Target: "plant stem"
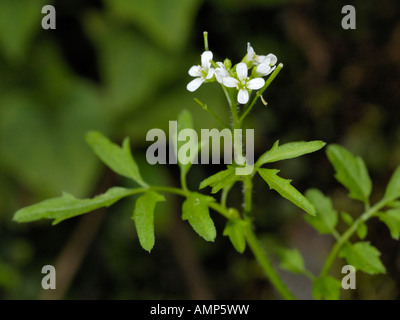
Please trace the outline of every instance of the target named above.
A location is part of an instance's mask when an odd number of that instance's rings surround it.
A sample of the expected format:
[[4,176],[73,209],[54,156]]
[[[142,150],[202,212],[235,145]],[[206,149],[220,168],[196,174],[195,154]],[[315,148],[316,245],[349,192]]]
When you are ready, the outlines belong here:
[[184,170],[180,170],[180,178],[181,186],[183,190],[188,190],[187,186],[186,177],[183,171]]
[[276,289],[282,296],[285,300],[295,300],[294,296],[287,287],[278,274],[277,274],[269,260],[264,250],[255,235],[252,229],[252,225],[250,222],[246,228],[246,239],[249,246],[255,257],[260,264],[263,270],[267,277],[271,282]]
[[379,210],[386,205],[387,201],[382,201],[377,203],[372,207],[366,211],[356,220],[354,222],[344,234],[340,237],[331,250],[321,271],[320,277],[326,276],[328,273],[336,257],[340,250],[343,246],[350,238],[356,231],[359,224],[368,220],[372,216]]
[[244,212],[246,217],[250,217],[252,209],[252,179],[251,175],[247,175],[243,177],[243,185],[244,191],[243,189],[244,195]]

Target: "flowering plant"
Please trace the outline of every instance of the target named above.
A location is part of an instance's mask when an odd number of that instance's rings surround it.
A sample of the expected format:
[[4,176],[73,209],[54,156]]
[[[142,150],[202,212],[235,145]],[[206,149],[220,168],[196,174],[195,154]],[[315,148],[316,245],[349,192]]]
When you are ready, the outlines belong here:
[[[271,254],[278,256],[281,261],[280,267],[285,270],[306,276],[312,281],[312,293],[315,299],[339,299],[341,288],[348,289],[345,279],[341,281],[329,273],[334,261],[338,256],[344,258],[354,269],[371,274],[384,273],[386,269],[380,260],[378,250],[367,241],[362,241],[366,236],[368,229],[366,222],[371,218],[377,217],[387,225],[393,238],[400,239],[400,166],[394,173],[381,200],[374,205],[370,204],[372,183],[363,160],[339,145],[328,145],[326,153],[336,172],[336,178],[349,192],[350,198],[363,202],[365,210],[357,219],[346,213],[339,215],[348,226],[342,233],[337,230],[339,216],[330,199],[317,189],[308,190],[305,196],[292,185],[290,180],[278,176],[279,170],[263,167],[272,163],[305,155],[322,149],[326,144],[318,140],[307,142],[301,141],[281,144],[277,141],[254,162],[250,162],[242,154],[244,145],[241,139],[234,141],[233,149],[238,155],[227,168],[201,181],[199,189],[211,188],[211,195],[188,189],[186,178],[192,163],[179,161],[181,187],[175,187],[151,185],[142,176],[130,149],[129,138],[124,139],[122,146],[118,146],[98,132],[88,132],[86,139],[96,155],[115,172],[134,181],[139,186],[135,188],[113,187],[106,192],[91,199],[78,199],[67,193],[60,197],[47,200],[19,210],[14,216],[16,222],[29,222],[41,219],[53,219],[53,225],[67,219],[87,213],[101,207],[107,207],[124,198],[138,194],[132,218],[135,224],[140,244],[149,253],[155,245],[154,214],[158,202],[166,201],[164,194],[173,194],[184,198],[181,219],[188,222],[196,233],[207,241],[214,241],[218,234],[209,210],[227,219],[223,233],[239,253],[243,253],[247,246],[259,263],[266,276],[282,297],[286,299],[295,299],[294,295],[275,269],[270,259]],[[266,104],[263,94],[281,70],[283,66],[274,54],[257,55],[251,45],[247,44],[247,52],[243,59],[234,66],[228,58],[222,62],[213,60],[213,53],[209,50],[207,33],[204,33],[205,50],[201,55],[201,65],[189,68],[189,75],[196,78],[187,83],[187,90],[194,92],[206,83],[215,82],[220,85],[227,99],[232,121],[228,127],[205,103],[195,99],[217,122],[233,133],[244,128],[244,121],[259,99]],[[258,174],[273,190],[306,213],[305,220],[320,233],[332,235],[336,241],[320,273],[316,275],[307,270],[299,250],[279,246],[267,254],[255,233],[256,218],[253,213],[253,179]],[[239,208],[228,206],[228,196],[235,184],[241,184],[243,191],[243,206]],[[178,117],[179,132],[193,127],[191,113],[183,110]],[[351,237],[356,234],[361,241],[351,242]],[[202,147],[202,143],[194,149],[197,153]],[[182,142],[177,138],[176,145]],[[220,198],[215,197],[220,192]]]

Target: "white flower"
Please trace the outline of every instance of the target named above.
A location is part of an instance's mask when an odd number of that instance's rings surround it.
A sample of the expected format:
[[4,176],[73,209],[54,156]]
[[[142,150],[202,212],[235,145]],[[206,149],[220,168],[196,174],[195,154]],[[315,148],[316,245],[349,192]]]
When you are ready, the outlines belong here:
[[247,50],[247,54],[244,60],[244,62],[252,62],[252,65],[255,66],[254,75],[258,77],[260,77],[265,76],[269,74],[276,68],[275,65],[277,61],[277,57],[273,54],[263,55],[257,55],[254,50],[251,46],[249,42],[248,45]]
[[248,76],[248,71],[246,63],[242,62],[236,66],[237,79],[232,77],[223,77],[223,84],[227,87],[236,87],[239,91],[237,99],[240,104],[246,104],[249,99],[249,90],[257,90],[263,87],[265,83],[265,80],[261,78],[255,78],[250,80]]
[[267,56],[260,55],[255,57],[254,61],[253,62],[256,67],[255,68],[254,75],[257,76],[266,76],[272,72],[276,67],[275,65],[277,61],[277,57],[276,56],[272,54],[268,54]]
[[217,64],[219,67],[215,69],[215,75],[216,79],[219,83],[223,84],[223,79],[226,77],[230,77],[230,75],[225,66],[222,62],[217,62]]
[[198,89],[204,81],[208,80],[212,78],[214,74],[214,70],[211,66],[211,61],[213,57],[213,55],[211,51],[205,51],[201,56],[201,66],[193,66],[188,70],[189,75],[196,78],[189,83],[188,82],[187,89],[188,91],[192,92]]

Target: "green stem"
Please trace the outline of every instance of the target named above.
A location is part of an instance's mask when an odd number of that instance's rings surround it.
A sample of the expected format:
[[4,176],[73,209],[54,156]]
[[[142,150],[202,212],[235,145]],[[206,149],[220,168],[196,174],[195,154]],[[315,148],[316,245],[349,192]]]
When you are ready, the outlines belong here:
[[252,225],[253,224],[249,223],[246,229],[246,239],[249,246],[255,257],[261,266],[268,279],[269,279],[278,292],[281,294],[284,299],[289,300],[295,300],[294,296],[287,287],[278,274],[277,274],[269,260],[264,250],[255,235],[252,229]]
[[188,190],[187,185],[186,179],[186,175],[184,174],[183,170],[180,170],[180,178],[181,186],[183,190]]
[[234,185],[234,183],[231,183],[231,184],[224,187],[222,191],[221,198],[221,202],[220,202],[222,206],[226,208],[226,204],[228,195],[230,191]]
[[382,201],[382,200],[376,204],[368,210],[363,213],[349,228],[339,239],[335,244],[330,252],[326,261],[320,273],[320,277],[326,276],[328,273],[336,257],[340,250],[350,238],[356,231],[359,224],[366,221],[374,215],[378,211],[386,205],[387,201]]
[[252,183],[252,179],[251,175],[247,175],[243,177],[244,199],[244,212],[246,217],[250,217],[252,209],[252,187],[253,189]]

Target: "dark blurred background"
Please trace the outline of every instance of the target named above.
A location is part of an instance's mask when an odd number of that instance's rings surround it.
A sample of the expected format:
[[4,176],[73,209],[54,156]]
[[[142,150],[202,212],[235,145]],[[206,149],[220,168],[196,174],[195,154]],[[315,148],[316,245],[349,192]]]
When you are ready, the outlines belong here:
[[[246,125],[256,132],[256,152],[259,156],[276,141],[323,140],[329,143],[338,143],[365,159],[374,185],[372,202],[379,200],[392,173],[400,161],[400,2],[393,0],[340,1],[336,0],[246,0],[0,0],[0,299],[279,299],[249,251],[239,255],[222,234],[225,220],[214,214],[218,235],[214,243],[206,243],[180,219],[182,199],[167,196],[168,201],[158,206],[156,216],[156,244],[150,255],[140,248],[131,216],[135,200],[130,198],[115,205],[53,226],[47,220],[29,224],[18,224],[12,221],[13,213],[22,207],[68,192],[78,197],[91,197],[115,185],[131,186],[130,182],[115,175],[98,161],[83,140],[87,130],[99,130],[119,144],[126,135],[131,138],[133,153],[146,180],[158,185],[179,186],[179,167],[172,165],[149,166],[145,160],[147,130],[153,128],[167,129],[169,120],[174,120],[184,107],[192,112],[197,129],[219,127],[192,99],[198,97],[223,118],[229,115],[223,93],[217,85],[203,85],[194,95],[185,88],[190,79],[186,71],[198,62],[203,49],[203,31],[208,31],[210,47],[217,61],[229,57],[235,64],[243,58],[249,41],[258,54],[274,53],[285,66],[265,95],[268,106],[257,103]],[[329,236],[319,236],[301,217],[305,214],[271,190],[257,177],[254,192],[254,213],[257,230],[267,251],[276,244],[299,248],[308,268],[317,275],[333,243]],[[381,258],[387,269],[387,275],[371,276],[357,273],[357,290],[342,291],[342,299],[398,299],[400,295],[400,247],[383,224],[376,219],[368,222],[369,232],[366,238],[382,252]],[[347,198],[347,193],[336,181],[324,151],[277,164],[283,177],[292,178],[294,186],[303,192],[314,186],[333,198],[336,209],[350,213],[355,217],[362,213],[362,206]],[[299,299],[311,299],[311,282],[304,277],[279,271]],[[189,188],[197,189],[200,181],[222,168],[217,165],[195,165],[189,175]],[[42,267],[49,264],[57,269],[57,291],[41,289]],[[43,30],[41,7],[50,3],[56,7],[56,30]],[[356,30],[344,30],[341,25],[343,6],[348,4],[356,8]],[[240,208],[241,187],[237,186],[229,197],[229,203]],[[338,259],[331,273],[338,276],[345,261]]]

